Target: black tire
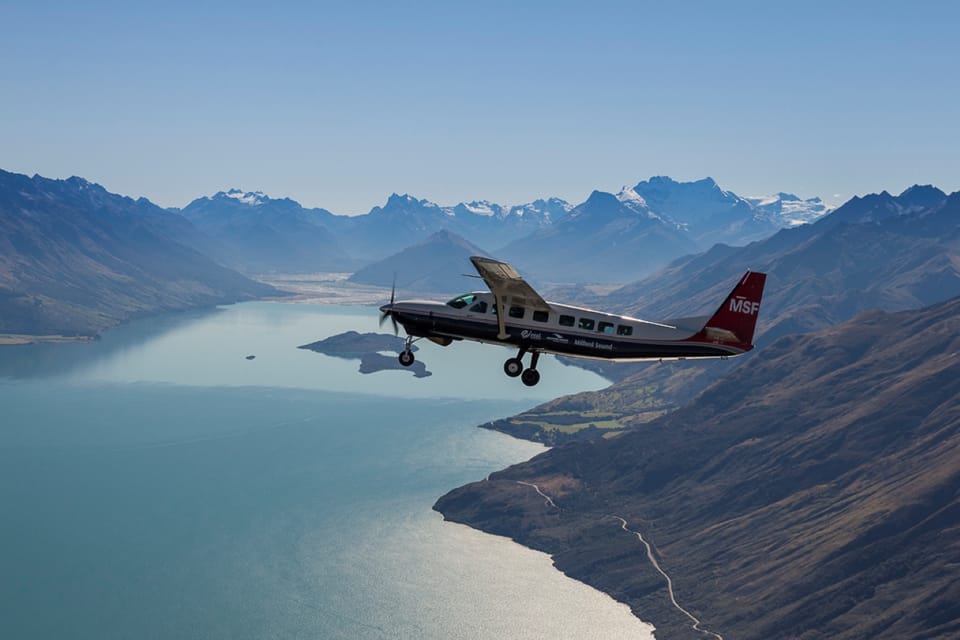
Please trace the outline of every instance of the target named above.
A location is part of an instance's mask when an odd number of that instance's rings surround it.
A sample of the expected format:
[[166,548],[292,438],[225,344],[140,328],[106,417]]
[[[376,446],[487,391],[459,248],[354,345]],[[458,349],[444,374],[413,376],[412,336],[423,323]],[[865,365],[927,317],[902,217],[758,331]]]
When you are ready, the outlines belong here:
[[398,359],[401,365],[405,367],[409,367],[414,363],[415,359],[414,355],[410,350],[405,350],[399,354]]
[[532,387],[536,385],[540,381],[540,376],[539,372],[535,369],[531,369],[527,368],[529,369],[524,370],[521,377],[522,382],[527,386]]
[[524,370],[522,361],[518,358],[510,358],[504,362],[504,371],[507,376],[512,377],[520,376]]

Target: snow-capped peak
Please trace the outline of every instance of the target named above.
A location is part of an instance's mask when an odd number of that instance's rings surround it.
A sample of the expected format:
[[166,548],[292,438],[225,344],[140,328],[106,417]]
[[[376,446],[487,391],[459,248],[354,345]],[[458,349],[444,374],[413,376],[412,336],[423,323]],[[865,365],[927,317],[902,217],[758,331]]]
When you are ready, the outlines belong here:
[[742,198],[747,202],[757,211],[766,215],[780,226],[785,227],[793,227],[812,222],[830,212],[832,208],[825,205],[819,197],[803,199],[791,193],[780,192],[775,195],[750,197]]
[[619,193],[615,195],[620,202],[631,202],[639,204],[645,207],[647,206],[645,199],[641,196],[632,188],[627,186],[623,186]]
[[472,214],[484,216],[488,217],[496,215],[502,212],[502,207],[486,200],[479,201],[474,201],[467,203],[461,203],[464,208]]
[[256,206],[262,204],[265,200],[269,199],[262,191],[248,192],[243,192],[242,190],[234,188],[226,192],[220,192],[215,196],[220,196],[230,198],[251,206]]

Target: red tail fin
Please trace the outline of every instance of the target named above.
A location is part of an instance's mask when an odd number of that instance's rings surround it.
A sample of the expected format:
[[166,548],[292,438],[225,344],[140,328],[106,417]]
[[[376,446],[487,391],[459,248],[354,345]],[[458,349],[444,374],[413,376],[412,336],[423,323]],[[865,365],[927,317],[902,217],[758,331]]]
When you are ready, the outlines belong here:
[[764,273],[748,271],[714,314],[706,323],[699,333],[692,339],[738,345],[746,350],[751,349],[766,277]]

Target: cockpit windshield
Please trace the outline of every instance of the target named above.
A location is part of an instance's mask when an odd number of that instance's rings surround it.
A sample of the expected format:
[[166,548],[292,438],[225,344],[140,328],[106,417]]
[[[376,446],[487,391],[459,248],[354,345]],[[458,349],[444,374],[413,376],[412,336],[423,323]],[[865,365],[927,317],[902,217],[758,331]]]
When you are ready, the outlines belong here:
[[454,298],[446,303],[449,306],[456,309],[461,309],[473,303],[477,297],[476,294],[468,293]]

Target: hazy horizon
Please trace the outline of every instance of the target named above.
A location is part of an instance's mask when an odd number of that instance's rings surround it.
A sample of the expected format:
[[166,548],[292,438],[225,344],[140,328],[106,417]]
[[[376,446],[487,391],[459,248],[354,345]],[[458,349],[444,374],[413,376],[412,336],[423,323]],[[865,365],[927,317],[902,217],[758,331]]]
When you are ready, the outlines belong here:
[[109,3],[23,3],[3,9],[4,23],[17,26],[0,41],[0,53],[10,62],[0,72],[8,97],[0,106],[0,168],[58,179],[77,174],[118,193],[176,207],[221,190],[261,191],[341,214],[364,214],[394,191],[445,204],[482,199],[512,205],[553,196],[580,203],[595,189],[614,191],[656,174],[686,181],[712,176],[723,188],[747,197],[786,191],[837,205],[856,195],[931,183],[948,192],[960,190],[960,132],[952,116],[960,89],[950,80],[960,47],[952,32],[960,6],[943,2],[898,5],[809,3],[801,7],[756,3],[684,5],[608,2],[586,6],[492,3],[477,8],[425,2],[410,8],[375,2],[345,6],[287,4],[264,12],[252,4],[216,2],[202,4],[175,2],[159,6],[119,6]]

